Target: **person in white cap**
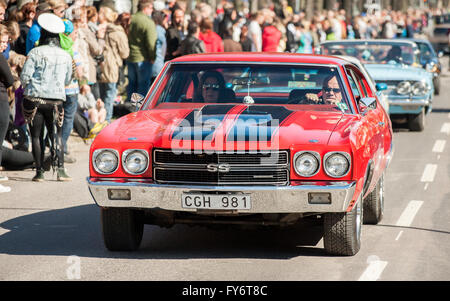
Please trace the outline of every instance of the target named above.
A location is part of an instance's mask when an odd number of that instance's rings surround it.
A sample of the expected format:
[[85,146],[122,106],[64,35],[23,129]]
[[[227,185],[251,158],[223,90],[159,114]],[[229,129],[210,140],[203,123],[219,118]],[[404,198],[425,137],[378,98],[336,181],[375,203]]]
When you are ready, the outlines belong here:
[[64,153],[62,149],[62,125],[64,117],[63,103],[66,99],[65,92],[65,86],[71,82],[72,76],[72,57],[61,48],[59,34],[65,31],[65,26],[60,17],[50,13],[43,13],[38,18],[38,22],[41,27],[41,33],[38,47],[33,48],[29,53],[21,74],[21,80],[24,90],[23,111],[26,122],[30,123],[30,128],[32,140],[32,148],[36,169],[36,174],[33,180],[39,182],[44,180],[44,170],[43,166],[45,147],[43,126],[46,126],[51,143],[52,164],[53,169],[57,169],[57,181],[67,181],[72,179],[66,173],[64,167]]

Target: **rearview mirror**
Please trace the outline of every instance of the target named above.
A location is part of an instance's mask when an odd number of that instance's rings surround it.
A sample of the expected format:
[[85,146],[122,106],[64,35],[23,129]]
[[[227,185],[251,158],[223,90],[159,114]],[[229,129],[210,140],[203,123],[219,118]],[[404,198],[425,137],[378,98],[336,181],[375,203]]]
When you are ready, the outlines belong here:
[[376,85],[376,89],[379,91],[383,91],[388,89],[388,85],[385,83],[377,83]]
[[270,84],[270,79],[266,76],[262,77],[237,77],[232,79],[232,83],[233,85],[242,86],[260,84]]

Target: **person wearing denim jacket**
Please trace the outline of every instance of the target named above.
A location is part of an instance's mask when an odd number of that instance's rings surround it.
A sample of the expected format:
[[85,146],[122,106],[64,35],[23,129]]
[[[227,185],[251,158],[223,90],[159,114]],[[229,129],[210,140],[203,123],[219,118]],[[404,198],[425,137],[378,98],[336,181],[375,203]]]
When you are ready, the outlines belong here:
[[[33,48],[30,52],[21,74],[21,81],[24,88],[24,95],[31,97],[47,98],[51,99],[66,100],[65,93],[65,86],[71,82],[72,76],[72,60],[69,54],[64,51],[59,47],[48,45]],[[47,68],[47,66],[51,66],[54,68]]]
[[32,146],[36,169],[36,174],[32,181],[40,182],[44,181],[44,172],[43,163],[46,144],[44,140],[44,128],[46,126],[51,143],[52,166],[57,168],[57,181],[68,181],[72,179],[66,174],[64,167],[64,153],[62,149],[62,124],[64,117],[63,104],[66,100],[65,86],[72,81],[72,57],[61,48],[58,34],[64,31],[64,23],[54,14],[47,13],[39,16],[38,22],[41,27],[41,34],[38,47],[34,48],[29,52],[20,77],[24,90],[23,111],[26,122],[30,124],[30,129],[32,140]]

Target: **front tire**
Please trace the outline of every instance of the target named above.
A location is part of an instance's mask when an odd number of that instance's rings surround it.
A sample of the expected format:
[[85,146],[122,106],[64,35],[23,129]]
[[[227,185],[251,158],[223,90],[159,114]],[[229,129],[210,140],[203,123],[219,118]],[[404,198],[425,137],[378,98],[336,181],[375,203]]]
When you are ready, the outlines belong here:
[[363,214],[363,208],[361,198],[350,212],[336,213],[328,213],[324,215],[324,247],[327,253],[334,255],[347,256],[353,256],[359,251],[361,244],[361,234]]
[[106,248],[111,251],[133,251],[139,248],[142,239],[144,224],[142,220],[142,213],[139,211],[126,208],[101,208],[101,222],[102,226],[104,243]]
[[363,220],[364,224],[371,224],[375,225],[379,223],[383,218],[384,206],[384,176],[382,175],[373,191],[365,198],[363,203],[364,209],[364,216]]
[[415,115],[409,115],[408,117],[408,121],[409,129],[412,131],[423,131],[425,127],[425,108],[422,108],[421,112],[419,114]]

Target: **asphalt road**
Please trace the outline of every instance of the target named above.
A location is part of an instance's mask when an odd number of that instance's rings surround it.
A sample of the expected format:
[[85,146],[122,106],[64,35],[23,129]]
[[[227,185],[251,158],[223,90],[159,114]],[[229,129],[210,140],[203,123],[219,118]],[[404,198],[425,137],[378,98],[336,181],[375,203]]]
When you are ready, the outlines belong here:
[[[433,112],[428,116],[425,132],[410,132],[400,124],[395,125],[394,133],[395,153],[385,179],[386,192],[385,217],[379,226],[364,225],[362,231],[362,249],[354,257],[331,257],[323,251],[322,229],[320,225],[309,224],[286,230],[211,230],[180,225],[169,229],[146,225],[141,248],[135,252],[108,252],[103,245],[98,208],[91,198],[85,180],[88,173],[88,146],[75,136],[70,137],[70,147],[77,160],[76,164],[67,164],[68,173],[75,179],[71,182],[56,182],[56,174],[47,171],[44,183],[31,182],[35,171],[6,172],[12,192],[0,194],[0,280],[209,280],[294,280],[370,280],[450,280],[450,98],[450,77],[442,77],[442,94],[435,97]],[[444,66],[448,66],[448,59],[444,58]]]

